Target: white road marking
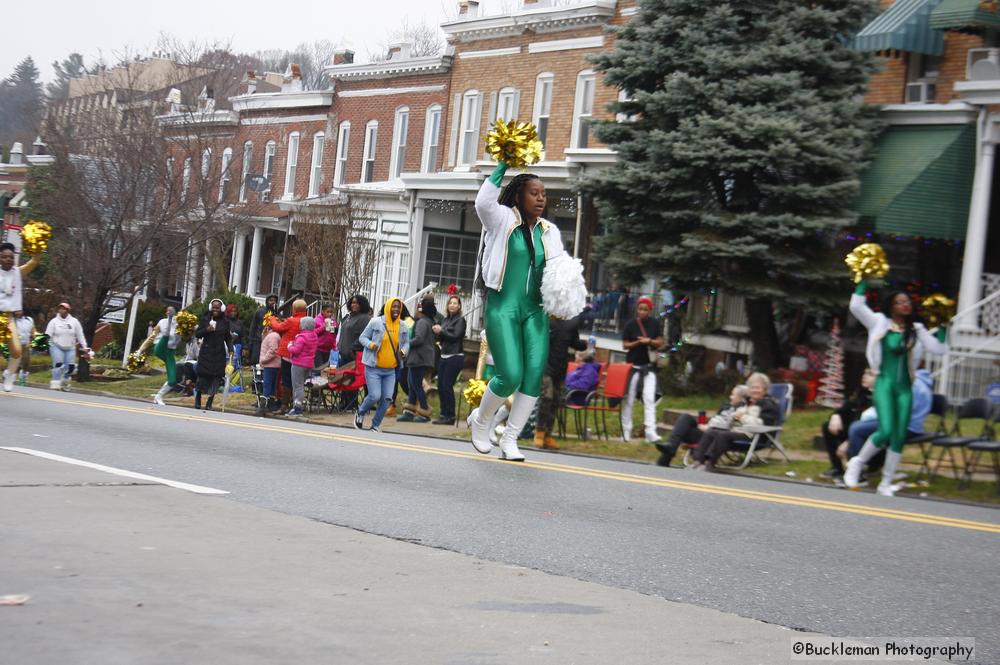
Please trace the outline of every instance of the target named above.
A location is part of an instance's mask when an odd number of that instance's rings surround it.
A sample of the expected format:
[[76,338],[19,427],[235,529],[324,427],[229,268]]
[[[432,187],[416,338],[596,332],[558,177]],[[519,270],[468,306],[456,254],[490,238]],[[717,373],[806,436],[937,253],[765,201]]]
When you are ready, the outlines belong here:
[[25,454],[93,469],[125,477],[153,482],[199,494],[220,495],[229,494],[228,491],[171,480],[148,475],[86,461],[31,449],[16,447],[0,447],[0,449]]

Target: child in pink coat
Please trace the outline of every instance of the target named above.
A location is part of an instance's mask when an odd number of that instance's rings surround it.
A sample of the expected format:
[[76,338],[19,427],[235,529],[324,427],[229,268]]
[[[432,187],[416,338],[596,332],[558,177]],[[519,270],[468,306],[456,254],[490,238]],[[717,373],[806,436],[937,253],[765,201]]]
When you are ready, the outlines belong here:
[[301,318],[299,325],[300,331],[288,346],[291,364],[293,397],[293,407],[286,415],[293,416],[299,416],[303,413],[302,409],[305,381],[309,371],[313,368],[318,342],[315,332],[316,321],[313,317],[306,316]]

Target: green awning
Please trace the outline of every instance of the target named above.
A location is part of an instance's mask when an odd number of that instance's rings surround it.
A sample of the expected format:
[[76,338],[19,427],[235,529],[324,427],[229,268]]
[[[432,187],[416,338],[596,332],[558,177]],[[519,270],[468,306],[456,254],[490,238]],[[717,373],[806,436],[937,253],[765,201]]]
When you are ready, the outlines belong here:
[[876,157],[862,176],[861,194],[858,207],[863,225],[879,233],[964,241],[974,175],[976,130],[974,125],[917,125],[913,126],[890,126],[878,139]]
[[944,50],[943,32],[932,28],[929,22],[930,15],[942,0],[896,0],[891,7],[881,14],[855,36],[851,46],[856,50],[876,52],[893,50],[920,53],[931,55],[941,55]]
[[1000,14],[997,9],[991,9],[988,4],[977,0],[943,0],[931,13],[929,21],[930,27],[938,29],[952,29],[970,27],[981,27],[1000,26]]

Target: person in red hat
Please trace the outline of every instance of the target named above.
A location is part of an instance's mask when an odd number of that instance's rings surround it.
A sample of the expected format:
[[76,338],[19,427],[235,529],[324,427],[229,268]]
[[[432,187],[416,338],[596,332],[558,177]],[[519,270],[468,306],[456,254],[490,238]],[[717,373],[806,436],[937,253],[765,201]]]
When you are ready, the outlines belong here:
[[644,296],[638,299],[636,308],[637,316],[625,324],[623,332],[623,346],[626,351],[626,362],[633,364],[628,388],[621,412],[623,439],[628,442],[631,434],[633,406],[641,385],[644,414],[644,428],[646,441],[656,443],[661,440],[657,433],[655,405],[656,397],[656,368],[649,351],[659,349],[665,344],[659,319],[650,316],[653,309],[653,300]]
[[58,304],[57,315],[48,322],[45,333],[49,338],[49,348],[53,367],[50,388],[70,391],[70,377],[75,369],[77,346],[87,351],[89,348],[80,322],[70,314],[72,308],[67,302]]

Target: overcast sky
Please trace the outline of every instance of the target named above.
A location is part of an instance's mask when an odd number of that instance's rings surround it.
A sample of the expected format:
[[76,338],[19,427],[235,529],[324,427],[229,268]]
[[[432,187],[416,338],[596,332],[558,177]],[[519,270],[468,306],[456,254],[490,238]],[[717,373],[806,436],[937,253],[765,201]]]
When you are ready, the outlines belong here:
[[[107,61],[113,61],[115,52],[150,52],[155,46],[159,32],[168,33],[184,41],[218,42],[231,44],[232,50],[248,52],[271,48],[291,49],[300,43],[323,39],[341,43],[357,52],[359,61],[367,58],[368,50],[385,41],[386,35],[407,19],[412,24],[424,20],[436,26],[455,11],[457,0],[198,0],[169,0],[155,3],[132,0],[3,0],[3,31],[0,35],[0,79],[9,76],[16,64],[28,55],[33,57],[44,82],[53,79],[51,63],[75,51],[83,54],[87,63],[94,61],[102,51]],[[505,0],[486,0],[482,3],[484,12],[496,11]]]

